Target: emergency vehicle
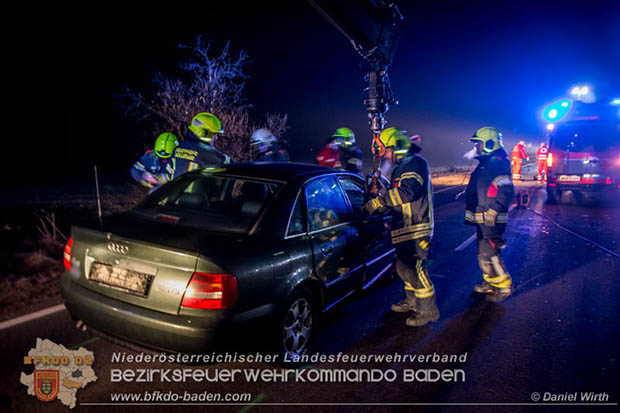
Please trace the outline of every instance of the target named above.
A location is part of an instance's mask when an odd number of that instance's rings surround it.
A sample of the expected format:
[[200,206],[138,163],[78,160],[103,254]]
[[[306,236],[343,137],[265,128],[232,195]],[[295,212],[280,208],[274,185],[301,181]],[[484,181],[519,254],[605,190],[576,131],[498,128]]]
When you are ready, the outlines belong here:
[[553,125],[553,130],[549,132],[548,180],[547,185],[548,202],[552,203],[561,202],[562,192],[570,190],[578,201],[586,193],[599,196],[607,193],[620,199],[620,108],[617,104],[619,100],[615,99],[594,103],[572,102],[564,117]]

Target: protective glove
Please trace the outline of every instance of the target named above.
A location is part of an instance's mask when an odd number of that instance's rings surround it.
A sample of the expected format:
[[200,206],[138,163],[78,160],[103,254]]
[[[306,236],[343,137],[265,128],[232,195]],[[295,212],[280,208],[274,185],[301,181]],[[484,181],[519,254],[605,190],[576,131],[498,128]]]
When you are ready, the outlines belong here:
[[483,213],[484,219],[484,225],[488,227],[494,227],[496,223],[497,213],[498,212],[492,209],[489,209]]
[[363,209],[368,215],[372,215],[375,212],[383,207],[383,205],[379,200],[378,198],[372,198],[364,204]]

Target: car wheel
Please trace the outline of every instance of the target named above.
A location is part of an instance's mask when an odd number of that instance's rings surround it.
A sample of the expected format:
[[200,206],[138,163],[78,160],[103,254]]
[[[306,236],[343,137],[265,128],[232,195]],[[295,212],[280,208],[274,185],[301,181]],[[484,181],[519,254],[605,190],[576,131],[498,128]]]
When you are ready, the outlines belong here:
[[284,355],[288,360],[293,361],[305,353],[309,341],[316,321],[316,306],[312,296],[311,292],[306,289],[302,289],[293,295],[289,300],[284,313],[281,325],[280,336],[281,347]]
[[561,199],[561,193],[560,191],[556,189],[552,189],[548,187],[547,188],[547,203],[550,204],[558,204],[558,203]]

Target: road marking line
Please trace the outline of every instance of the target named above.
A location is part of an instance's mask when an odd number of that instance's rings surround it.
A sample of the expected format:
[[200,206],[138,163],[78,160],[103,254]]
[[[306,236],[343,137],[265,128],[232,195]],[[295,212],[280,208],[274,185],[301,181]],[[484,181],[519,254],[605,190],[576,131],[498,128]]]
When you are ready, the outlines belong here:
[[36,312],[19,317],[5,321],[0,324],[0,330],[4,330],[23,323],[39,318],[55,313],[60,311],[65,310],[64,304],[60,304]]
[[436,191],[432,192],[435,194],[447,191],[452,189],[457,188],[464,185],[455,185],[457,186],[453,186]]
[[476,239],[477,235],[475,232],[474,234],[473,234],[461,244],[457,247],[456,246],[455,251],[461,251],[465,249],[468,246]]

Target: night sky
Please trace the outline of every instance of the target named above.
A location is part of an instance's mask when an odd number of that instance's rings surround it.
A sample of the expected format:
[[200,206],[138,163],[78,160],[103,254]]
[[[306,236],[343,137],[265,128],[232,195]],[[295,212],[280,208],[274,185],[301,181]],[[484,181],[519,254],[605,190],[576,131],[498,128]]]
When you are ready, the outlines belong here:
[[[282,2],[228,1],[216,7],[214,2],[141,6],[139,10],[115,6],[108,9],[54,9],[35,26],[36,38],[19,51],[24,58],[37,58],[23,77],[25,104],[19,105],[26,125],[45,122],[44,127],[22,130],[19,135],[32,137],[13,141],[18,151],[28,149],[33,165],[48,167],[44,175],[38,170],[23,171],[21,178],[29,181],[36,171],[40,183],[49,183],[86,177],[95,162],[104,174],[130,178],[127,171],[141,149],[136,124],[122,115],[120,95],[125,85],[142,90],[147,89],[156,70],[171,74],[182,55],[178,43],[191,44],[200,32],[218,49],[230,39],[233,52],[242,49],[249,53],[247,101],[255,106],[256,115],[266,112],[288,113],[291,127],[286,137],[293,160],[311,159],[336,127],[349,126],[355,131],[362,148],[368,154],[370,136],[363,101],[362,61],[345,38],[304,0]],[[460,157],[470,147],[467,139],[475,129],[488,124],[498,126],[504,133],[507,147],[522,136],[535,145],[543,135],[539,114],[544,104],[565,95],[571,84],[588,81],[599,96],[620,95],[620,1],[460,1],[398,1],[405,18],[401,39],[389,73],[396,98],[401,102],[386,114],[389,124],[422,134],[425,156],[433,166],[466,164]]]

